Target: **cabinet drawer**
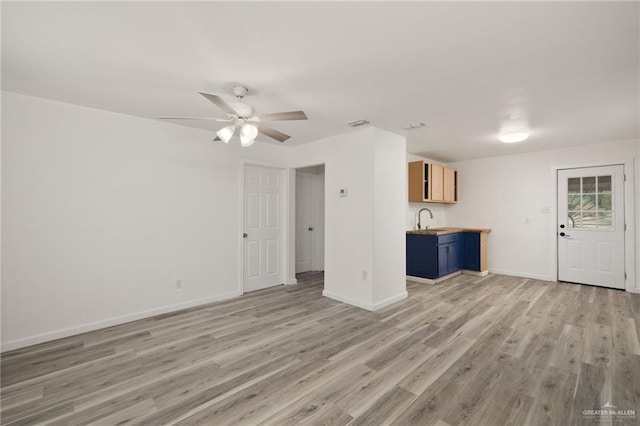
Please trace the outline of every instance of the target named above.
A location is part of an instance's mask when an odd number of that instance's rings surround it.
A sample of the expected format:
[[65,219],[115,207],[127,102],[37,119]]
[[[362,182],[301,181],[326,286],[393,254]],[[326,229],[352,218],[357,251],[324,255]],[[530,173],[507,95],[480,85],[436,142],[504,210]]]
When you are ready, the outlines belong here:
[[438,245],[442,244],[446,244],[459,241],[461,233],[453,233],[455,234],[450,234],[438,236],[438,241],[437,243]]

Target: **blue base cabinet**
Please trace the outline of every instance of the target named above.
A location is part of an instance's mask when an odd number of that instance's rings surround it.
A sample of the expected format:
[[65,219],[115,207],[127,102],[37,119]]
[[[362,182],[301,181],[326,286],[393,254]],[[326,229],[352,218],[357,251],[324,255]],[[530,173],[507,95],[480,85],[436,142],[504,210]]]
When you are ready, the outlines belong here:
[[438,248],[436,236],[420,235],[406,234],[406,275],[428,278],[438,278]]
[[480,271],[481,265],[480,255],[481,251],[481,241],[480,234],[476,232],[463,232],[437,236],[409,234],[406,235],[406,275],[434,279],[462,270]]
[[481,271],[481,263],[480,259],[481,251],[481,233],[472,233],[468,232],[462,234],[463,238],[464,252],[462,269],[474,271]]

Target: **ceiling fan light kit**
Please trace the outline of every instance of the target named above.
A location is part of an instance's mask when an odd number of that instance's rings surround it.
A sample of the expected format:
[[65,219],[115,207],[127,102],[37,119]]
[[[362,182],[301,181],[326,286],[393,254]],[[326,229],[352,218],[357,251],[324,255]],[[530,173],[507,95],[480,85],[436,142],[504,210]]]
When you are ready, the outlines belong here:
[[229,125],[217,131],[216,134],[225,144],[227,144],[233,135],[235,131],[236,127],[235,125]]
[[230,104],[226,102],[219,96],[202,92],[198,92],[208,100],[220,108],[227,116],[227,118],[197,117],[158,117],[161,119],[171,119],[210,120],[224,122],[231,122],[231,124],[217,131],[215,140],[220,140],[224,143],[227,144],[233,136],[237,128],[240,128],[239,133],[241,146],[246,147],[252,146],[259,133],[280,142],[287,140],[290,136],[269,127],[257,124],[264,122],[271,121],[294,120],[304,120],[308,119],[306,115],[303,111],[293,111],[255,115],[255,109],[251,106],[241,101],[247,95],[248,91],[246,87],[237,85],[232,88],[232,92],[236,97],[238,101]]

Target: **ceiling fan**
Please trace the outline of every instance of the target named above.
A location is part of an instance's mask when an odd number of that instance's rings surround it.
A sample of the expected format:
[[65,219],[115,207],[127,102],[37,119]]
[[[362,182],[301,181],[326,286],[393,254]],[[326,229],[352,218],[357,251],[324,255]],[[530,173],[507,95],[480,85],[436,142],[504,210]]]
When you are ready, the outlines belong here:
[[232,93],[238,98],[236,102],[227,103],[222,98],[216,95],[200,92],[198,92],[208,100],[220,108],[227,116],[226,118],[206,117],[159,117],[159,119],[173,120],[177,119],[200,120],[206,120],[231,123],[217,131],[215,141],[220,140],[227,144],[238,128],[242,147],[247,147],[253,145],[255,139],[259,133],[278,141],[283,142],[290,138],[290,136],[272,128],[265,126],[263,122],[290,120],[304,120],[308,119],[306,115],[303,111],[293,111],[255,115],[253,107],[243,102],[243,98],[247,95],[248,91],[246,87],[237,85],[232,88]]

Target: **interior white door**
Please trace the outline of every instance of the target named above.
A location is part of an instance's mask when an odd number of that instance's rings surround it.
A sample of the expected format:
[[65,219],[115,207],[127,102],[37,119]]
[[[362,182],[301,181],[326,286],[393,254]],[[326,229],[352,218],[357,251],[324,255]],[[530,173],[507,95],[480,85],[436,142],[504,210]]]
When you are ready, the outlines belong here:
[[281,220],[281,175],[280,170],[272,168],[246,165],[244,171],[244,210],[243,214],[244,228],[243,242],[244,250],[244,276],[243,287],[244,291],[250,291],[277,285],[282,283],[281,264],[282,225]]
[[625,280],[624,245],[624,165],[607,166],[558,170],[558,280],[563,281],[623,289]]
[[312,210],[313,188],[313,176],[297,173],[296,176],[296,263],[296,273],[306,272],[312,270],[313,220]]

